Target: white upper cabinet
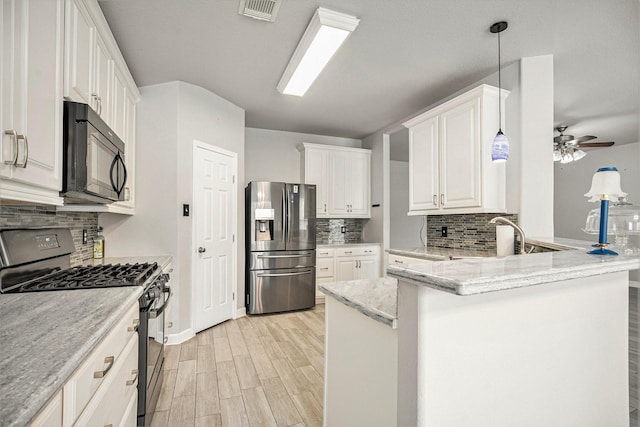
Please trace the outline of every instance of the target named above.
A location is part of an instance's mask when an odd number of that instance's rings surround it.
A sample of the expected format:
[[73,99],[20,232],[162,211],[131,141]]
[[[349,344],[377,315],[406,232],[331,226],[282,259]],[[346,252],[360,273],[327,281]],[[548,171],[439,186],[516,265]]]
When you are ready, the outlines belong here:
[[127,179],[124,191],[125,201],[102,205],[87,204],[65,206],[58,209],[69,211],[109,212],[127,214],[133,214],[135,206],[135,167],[136,105],[140,96],[139,92],[96,0],[65,0],[66,25],[65,30],[64,95],[67,100],[89,104],[119,137],[125,143],[125,164],[127,171]]
[[[462,213],[505,212],[506,208],[505,183],[505,164],[491,162],[491,144],[497,131],[499,94],[497,88],[486,85],[481,85],[404,123],[409,130],[410,155],[409,155],[410,215],[422,215],[442,213]],[[502,103],[510,92],[502,90]]]
[[316,212],[318,218],[370,218],[370,165],[371,151],[367,149],[341,147],[317,144],[303,143],[297,147],[301,153],[301,179],[304,183],[317,185]]
[[2,97],[0,119],[1,141],[0,158],[0,198],[37,203],[60,205],[62,146],[62,96],[60,84],[62,77],[64,4],[62,0],[16,0],[3,2],[0,11],[2,24],[0,77]]

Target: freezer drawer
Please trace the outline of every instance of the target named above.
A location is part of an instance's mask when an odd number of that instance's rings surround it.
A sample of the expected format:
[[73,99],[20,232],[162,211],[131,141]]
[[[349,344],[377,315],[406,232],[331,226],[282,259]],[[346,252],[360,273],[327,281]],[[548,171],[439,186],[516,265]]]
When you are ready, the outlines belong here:
[[249,269],[252,270],[264,270],[290,268],[313,267],[315,264],[315,250],[306,250],[304,251],[280,251],[258,252],[250,252]]
[[270,313],[310,308],[315,305],[315,267],[306,267],[295,269],[263,270],[254,270],[249,272],[247,288],[247,314],[253,314]]

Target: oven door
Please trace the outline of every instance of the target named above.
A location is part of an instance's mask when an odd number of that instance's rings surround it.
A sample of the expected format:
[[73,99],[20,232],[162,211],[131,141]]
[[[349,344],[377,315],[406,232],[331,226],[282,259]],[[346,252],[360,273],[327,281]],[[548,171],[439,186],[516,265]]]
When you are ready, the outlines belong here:
[[[164,292],[160,291],[159,295],[149,307],[141,312],[141,326],[139,330],[139,338],[140,342],[139,349],[139,366],[138,415],[138,425],[149,426],[153,417],[163,382],[164,345],[166,341],[164,332],[165,326],[164,312],[169,303],[170,297],[170,287],[165,287]],[[158,285],[161,290],[163,287]]]

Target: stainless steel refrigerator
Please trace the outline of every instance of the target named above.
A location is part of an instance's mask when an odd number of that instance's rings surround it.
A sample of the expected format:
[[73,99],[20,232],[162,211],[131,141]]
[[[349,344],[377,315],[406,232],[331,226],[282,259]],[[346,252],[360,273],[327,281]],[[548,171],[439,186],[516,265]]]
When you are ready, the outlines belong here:
[[316,185],[271,182],[250,182],[245,189],[245,210],[246,263],[245,302],[247,314],[255,314],[281,312],[309,308],[315,306],[315,257],[316,235]]

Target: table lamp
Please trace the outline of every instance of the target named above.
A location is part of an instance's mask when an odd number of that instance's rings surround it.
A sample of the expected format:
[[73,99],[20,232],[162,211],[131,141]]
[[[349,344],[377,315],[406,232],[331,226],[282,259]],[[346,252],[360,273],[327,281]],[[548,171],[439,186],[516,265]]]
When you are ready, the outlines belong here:
[[591,198],[588,201],[593,202],[601,201],[600,214],[599,239],[598,243],[593,245],[596,249],[589,251],[588,254],[607,255],[618,255],[616,252],[606,249],[607,244],[607,228],[609,201],[618,199],[627,195],[621,190],[620,181],[620,175],[615,167],[604,167],[598,169],[592,179],[591,189],[584,195]]

